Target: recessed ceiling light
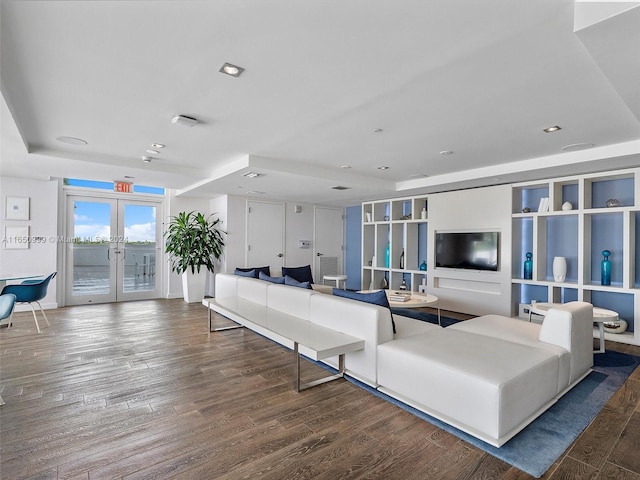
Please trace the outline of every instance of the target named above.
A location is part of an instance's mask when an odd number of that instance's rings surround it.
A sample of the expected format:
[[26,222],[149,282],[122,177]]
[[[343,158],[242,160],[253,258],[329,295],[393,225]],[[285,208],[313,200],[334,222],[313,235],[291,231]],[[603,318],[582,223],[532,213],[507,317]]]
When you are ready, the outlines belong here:
[[146,152],[152,154],[159,154],[159,151],[157,150],[147,149]]
[[151,147],[156,148],[165,148],[165,145],[163,144],[157,143],[153,143],[152,142]]
[[383,131],[383,129],[379,128],[377,128],[372,132],[377,133],[382,133]]
[[377,169],[382,170],[386,170],[390,168],[389,166],[380,166],[378,167],[377,168]]
[[443,151],[439,151],[440,155],[451,155],[455,152],[449,150],[445,150]]
[[219,71],[226,74],[231,76],[238,77],[241,75],[244,70],[244,68],[229,63],[225,63],[220,69]]
[[265,175],[255,172],[248,172],[242,175],[243,176],[249,178],[255,178]]
[[60,136],[55,139],[59,141],[60,142],[75,145],[87,145],[87,141],[84,140],[79,138],[67,136]]
[[172,123],[185,126],[191,127],[197,124],[199,122],[196,118],[184,115],[177,115],[172,118]]
[[550,133],[555,132],[561,130],[561,127],[556,125],[557,126],[555,126],[548,127],[542,130],[546,133]]
[[339,185],[331,187],[332,189],[339,190],[346,190],[350,188],[351,187],[342,186]]
[[146,163],[150,163],[152,161],[152,157],[146,156],[142,156],[142,161]]
[[351,166],[349,165],[343,165],[339,168],[344,169],[351,169]]

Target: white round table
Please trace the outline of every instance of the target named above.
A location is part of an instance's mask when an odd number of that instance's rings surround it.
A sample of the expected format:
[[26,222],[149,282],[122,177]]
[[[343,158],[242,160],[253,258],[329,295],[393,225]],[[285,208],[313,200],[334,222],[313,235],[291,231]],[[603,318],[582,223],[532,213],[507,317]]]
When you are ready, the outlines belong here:
[[341,288],[340,286],[340,282],[344,283],[342,288],[343,290],[346,286],[347,275],[324,275],[323,278],[323,284],[326,284],[326,281],[335,281],[336,285],[336,288]]
[[[437,309],[438,323],[441,324],[440,307],[438,303],[439,300],[437,296],[430,294],[426,294],[397,290],[390,290],[386,289],[385,291],[391,308],[420,308],[429,307]],[[403,301],[395,301],[388,297],[394,294],[404,294],[410,294],[410,299]],[[362,290],[361,293],[369,293],[379,290]]]
[[[599,307],[593,307],[593,322],[598,324],[600,336],[600,343],[599,350],[596,350],[595,353],[605,353],[604,323],[613,322],[617,321],[619,316],[617,312]],[[555,303],[543,303],[535,302],[530,305],[529,319],[531,322],[531,314],[543,315],[544,316],[548,310],[563,304]]]

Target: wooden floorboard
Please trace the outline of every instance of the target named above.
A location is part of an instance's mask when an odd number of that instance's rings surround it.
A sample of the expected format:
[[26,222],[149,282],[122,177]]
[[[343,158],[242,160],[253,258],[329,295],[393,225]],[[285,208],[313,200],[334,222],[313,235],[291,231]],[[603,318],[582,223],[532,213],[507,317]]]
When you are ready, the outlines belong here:
[[[0,479],[234,479],[242,478],[281,479],[527,479],[531,477],[475,447],[342,379],[297,394],[293,389],[293,352],[245,329],[208,332],[206,308],[199,304],[188,304],[180,300],[157,300],[126,303],[69,307],[49,311],[50,326],[37,335],[31,313],[15,313],[13,329],[0,328],[0,392],[6,403],[0,410]],[[640,372],[638,368],[587,429],[547,473],[544,478],[640,479]],[[327,375],[324,369],[303,360],[302,373],[306,381]],[[607,348],[640,355],[640,347],[607,342]],[[469,315],[442,312],[465,320]],[[216,317],[215,322],[222,324],[227,320]]]

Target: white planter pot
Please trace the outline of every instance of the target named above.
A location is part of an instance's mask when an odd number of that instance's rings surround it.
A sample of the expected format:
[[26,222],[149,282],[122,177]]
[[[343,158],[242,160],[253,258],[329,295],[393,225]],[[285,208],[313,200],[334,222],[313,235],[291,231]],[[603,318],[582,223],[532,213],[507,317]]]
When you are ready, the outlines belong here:
[[557,282],[564,282],[566,278],[567,268],[566,257],[554,257],[553,262],[553,268],[552,266],[554,279]]
[[203,266],[199,272],[193,273],[189,271],[182,273],[183,294],[185,302],[189,303],[200,302],[203,300],[205,291],[205,285],[208,270]]

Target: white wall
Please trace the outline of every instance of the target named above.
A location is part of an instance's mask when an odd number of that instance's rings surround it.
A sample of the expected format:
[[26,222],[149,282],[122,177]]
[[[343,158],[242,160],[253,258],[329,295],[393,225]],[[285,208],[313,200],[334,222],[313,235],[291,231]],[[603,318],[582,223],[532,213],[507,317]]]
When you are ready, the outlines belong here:
[[[2,213],[0,221],[1,232],[4,238],[6,226],[29,226],[29,235],[32,239],[37,236],[37,241],[32,241],[28,249],[6,249],[3,244],[0,248],[0,269],[3,273],[50,274],[61,267],[57,264],[58,252],[58,217],[59,203],[58,192],[60,187],[58,180],[45,181],[10,177],[0,177],[0,196],[2,200]],[[30,220],[5,220],[4,215],[6,196],[29,197],[30,201]],[[58,306],[57,287],[58,281],[62,281],[59,271],[58,277],[53,279],[49,286],[46,298],[40,302],[44,308],[54,308]],[[16,310],[30,310],[29,306],[18,306]]]
[[[247,197],[227,195],[212,199],[210,207],[213,212],[218,212],[220,217],[223,221],[225,231],[227,231],[227,243],[223,260],[220,271],[231,272],[237,267],[246,267],[246,243]],[[313,242],[314,220],[314,204],[283,202],[285,210],[285,237],[284,266],[293,266],[314,265],[314,251],[312,243],[308,249],[302,249],[298,247],[298,240],[309,240]],[[295,213],[294,205],[301,205],[301,213]],[[272,272],[273,275],[279,275],[279,272]]]
[[[429,217],[428,228],[428,255],[429,259],[428,280],[428,291],[439,297],[441,308],[477,315],[493,313],[511,316],[511,246],[512,242],[511,203],[511,186],[505,185],[429,195],[428,202]],[[455,230],[466,231],[479,230],[500,232],[500,266],[498,272],[480,272],[434,268],[435,232],[440,230]]]

